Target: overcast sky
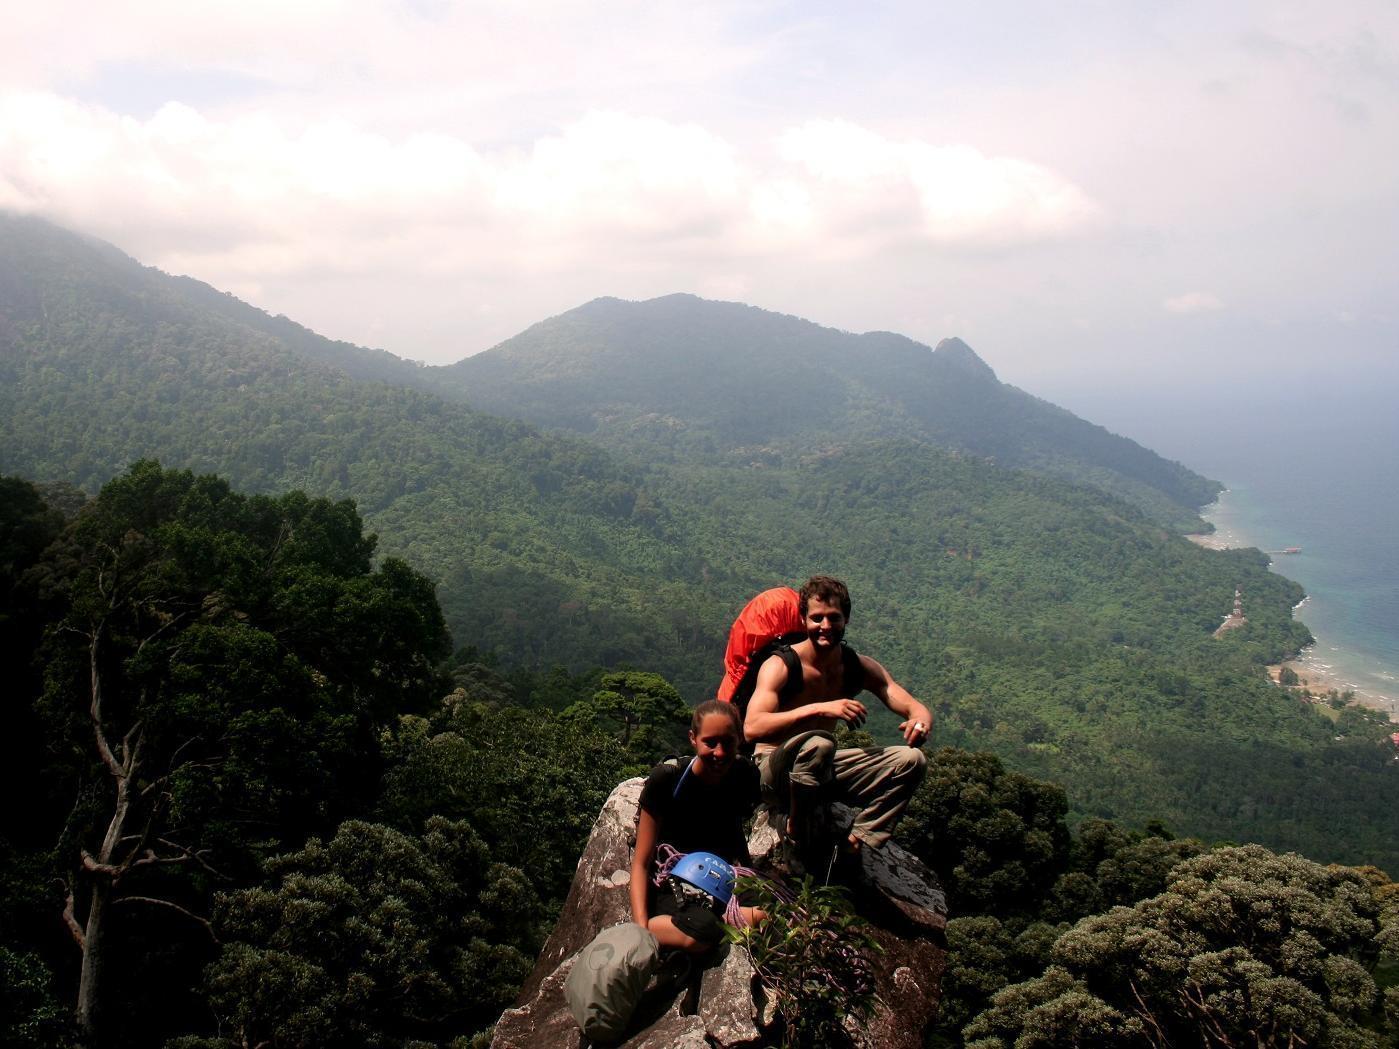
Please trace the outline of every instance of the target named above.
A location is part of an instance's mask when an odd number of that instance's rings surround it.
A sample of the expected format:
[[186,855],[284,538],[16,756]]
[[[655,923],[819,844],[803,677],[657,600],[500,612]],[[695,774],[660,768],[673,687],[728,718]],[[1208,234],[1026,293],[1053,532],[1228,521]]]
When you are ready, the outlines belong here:
[[1399,386],[1399,6],[1391,2],[1289,2],[745,3],[299,0],[0,3],[0,206],[32,210],[110,240],[145,263],[196,277],[327,334],[430,362],[453,361],[600,294],[636,299],[677,291],[743,301],[850,330],[892,329],[929,343],[960,334],[1006,379],[1053,398],[1075,388],[1141,390],[1271,372],[1307,383],[1335,374]]

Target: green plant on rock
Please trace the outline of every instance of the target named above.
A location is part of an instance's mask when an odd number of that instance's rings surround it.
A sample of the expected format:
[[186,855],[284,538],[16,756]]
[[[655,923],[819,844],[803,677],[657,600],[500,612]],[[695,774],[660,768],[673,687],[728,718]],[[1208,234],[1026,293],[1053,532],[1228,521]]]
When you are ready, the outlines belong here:
[[851,1045],[847,1024],[863,1020],[871,1013],[875,1000],[874,972],[869,955],[882,949],[867,930],[866,923],[853,912],[843,890],[837,886],[817,886],[809,876],[802,880],[794,897],[783,900],[771,883],[759,878],[739,880],[739,891],[768,914],[767,920],[744,929],[728,928],[729,939],[744,947],[770,998],[781,1030],[781,1045],[786,1049]]

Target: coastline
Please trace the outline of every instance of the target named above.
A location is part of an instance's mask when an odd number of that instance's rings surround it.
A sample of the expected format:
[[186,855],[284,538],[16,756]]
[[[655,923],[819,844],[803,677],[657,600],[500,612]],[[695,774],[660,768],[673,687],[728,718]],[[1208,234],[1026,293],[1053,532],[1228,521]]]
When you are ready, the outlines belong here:
[[1193,533],[1184,535],[1184,538],[1201,547],[1213,550],[1224,550],[1243,545],[1232,543],[1218,532],[1214,533]]
[[[1386,714],[1392,722],[1399,723],[1399,692],[1388,692],[1351,681],[1352,675],[1328,662],[1317,651],[1317,641],[1280,663],[1266,667],[1269,679],[1282,687],[1304,689],[1323,698],[1331,692],[1342,693],[1351,692],[1358,705]],[[1220,550],[1256,546],[1227,530],[1217,530],[1212,533],[1188,534],[1184,538],[1205,549]],[[1281,686],[1278,677],[1285,667],[1297,675],[1299,682],[1297,686]],[[1294,620],[1309,598],[1304,598],[1293,610]],[[1200,510],[1203,516],[1210,507]]]
[[[1281,687],[1305,690],[1324,699],[1331,692],[1341,693],[1352,692],[1356,705],[1387,714],[1392,722],[1399,723],[1399,698],[1371,689],[1362,687],[1346,679],[1346,675],[1321,662],[1311,650],[1314,646],[1309,647],[1297,656],[1266,668],[1270,679]],[[1292,670],[1299,678],[1296,686],[1282,686],[1279,677],[1284,668]]]

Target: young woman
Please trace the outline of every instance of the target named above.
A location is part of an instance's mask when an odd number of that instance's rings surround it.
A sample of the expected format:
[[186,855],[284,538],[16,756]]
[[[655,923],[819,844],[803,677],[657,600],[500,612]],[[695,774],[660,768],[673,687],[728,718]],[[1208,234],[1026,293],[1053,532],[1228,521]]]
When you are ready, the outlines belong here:
[[[752,763],[737,756],[743,733],[735,706],[713,699],[700,704],[693,713],[689,739],[696,755],[687,763],[658,765],[649,775],[642,791],[636,841],[631,867],[630,894],[634,922],[650,930],[660,944],[700,954],[715,945],[723,935],[722,911],[690,900],[680,902],[672,892],[652,885],[658,846],[666,844],[680,853],[711,852],[732,864],[746,864],[749,859],[744,826],[760,801],[759,773]],[[744,920],[751,923],[764,917],[759,910],[743,907]]]

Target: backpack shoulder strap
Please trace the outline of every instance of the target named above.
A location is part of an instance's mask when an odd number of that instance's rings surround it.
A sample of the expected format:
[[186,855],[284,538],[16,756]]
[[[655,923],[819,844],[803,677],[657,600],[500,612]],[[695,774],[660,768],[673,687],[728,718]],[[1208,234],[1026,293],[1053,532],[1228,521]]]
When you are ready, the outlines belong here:
[[[788,671],[787,680],[780,692],[780,698],[784,700],[800,693],[804,688],[804,679],[800,658],[790,645],[782,645],[773,653],[782,659]],[[843,683],[849,697],[852,697],[865,689],[865,677],[863,664],[855,650],[842,642]]]
[[[734,692],[730,701],[736,705],[741,717],[746,716],[747,705],[756,687],[757,678],[764,663],[774,655],[781,655],[782,649],[804,638],[805,633],[789,633],[769,642],[752,655],[747,669],[742,680]],[[793,665],[785,655],[784,660],[789,670],[789,681],[791,680],[790,672]]]
[[852,698],[865,689],[865,674],[863,665],[856,651],[842,641],[842,654],[844,683],[848,698]]
[[783,644],[777,648],[774,654],[782,659],[787,670],[787,679],[779,693],[779,699],[785,700],[800,693],[804,688],[804,678],[800,658],[789,644]]
[[692,765],[692,761],[677,755],[668,755],[660,764],[669,766],[680,770],[672,794],[673,799],[678,798],[681,789],[689,775]]

